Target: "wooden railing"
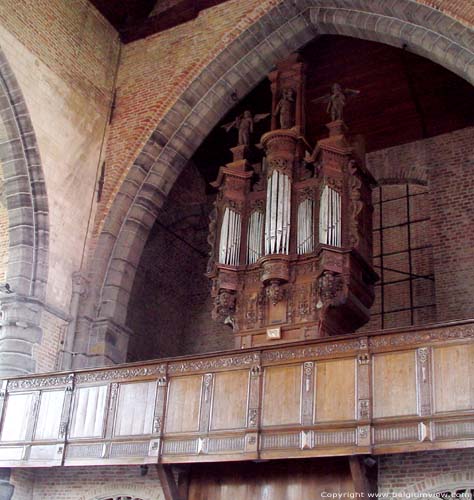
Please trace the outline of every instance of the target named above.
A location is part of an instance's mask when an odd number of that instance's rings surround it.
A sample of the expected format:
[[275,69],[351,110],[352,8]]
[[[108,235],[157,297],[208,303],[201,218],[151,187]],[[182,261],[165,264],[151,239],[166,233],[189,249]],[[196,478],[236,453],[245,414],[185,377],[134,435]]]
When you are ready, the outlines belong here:
[[69,373],[52,373],[4,380],[0,394],[0,466],[49,466],[91,464],[169,463],[384,453],[474,446],[474,320],[457,323],[342,337],[289,345],[163,360]]

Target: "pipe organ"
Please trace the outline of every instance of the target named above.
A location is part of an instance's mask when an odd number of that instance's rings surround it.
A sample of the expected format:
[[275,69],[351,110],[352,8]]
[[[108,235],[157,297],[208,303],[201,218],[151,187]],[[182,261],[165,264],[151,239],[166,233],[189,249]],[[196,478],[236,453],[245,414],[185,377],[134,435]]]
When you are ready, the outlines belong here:
[[[342,119],[342,108],[338,110],[338,118],[327,124],[329,136],[318,141],[312,152],[304,135],[304,84],[305,64],[293,55],[269,75],[273,96],[271,129],[261,137],[257,148],[252,145],[249,131],[253,131],[252,120],[261,119],[269,114],[254,115],[249,110],[224,128],[239,127],[239,144],[232,149],[233,161],[220,168],[216,181],[212,185],[219,190],[210,226],[211,255],[207,276],[212,280],[213,318],[231,326],[235,335],[236,347],[244,348],[270,343],[295,341],[353,332],[368,321],[370,308],[374,299],[374,284],[378,277],[372,267],[372,216],[371,189],[375,181],[364,165],[364,159]],[[330,110],[332,96],[327,97]]]

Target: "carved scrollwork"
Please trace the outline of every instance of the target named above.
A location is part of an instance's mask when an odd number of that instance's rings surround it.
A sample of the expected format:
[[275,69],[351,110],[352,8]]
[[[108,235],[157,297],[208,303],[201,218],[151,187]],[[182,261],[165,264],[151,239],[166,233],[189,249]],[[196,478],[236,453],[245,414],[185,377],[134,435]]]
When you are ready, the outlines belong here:
[[36,378],[26,379],[8,380],[8,391],[15,390],[32,389],[36,389],[52,387],[64,385],[68,384],[68,375],[61,375],[63,376],[45,377],[40,377]]
[[362,419],[366,419],[370,418],[370,400],[368,399],[363,399],[359,400],[359,418]]
[[267,163],[268,167],[267,171],[269,176],[274,170],[278,170],[286,175],[291,176],[292,166],[292,162],[286,158],[278,157],[276,158],[268,159]]
[[257,426],[258,418],[258,410],[254,408],[250,408],[252,409],[249,409],[248,422],[248,426],[251,427],[255,427]]
[[259,353],[248,353],[250,354],[245,354],[228,357],[222,357],[207,359],[193,360],[171,363],[168,368],[168,372],[171,374],[210,370],[236,368],[248,366],[259,362]]
[[315,198],[315,188],[313,187],[305,187],[297,191],[298,203],[307,199],[314,200]]
[[351,340],[334,342],[306,347],[264,351],[262,354],[262,361],[267,362],[273,362],[293,360],[308,358],[316,358],[341,353],[357,352],[359,347],[358,339],[353,339]]
[[142,367],[134,367],[130,368],[106,370],[97,372],[83,373],[78,373],[76,376],[76,383],[100,382],[101,381],[120,380],[145,376],[150,376],[162,374],[166,372],[166,364],[158,364]]
[[342,179],[330,177],[325,177],[322,183],[321,184],[321,190],[324,189],[325,184],[337,192],[341,193],[343,188],[343,183]]
[[237,212],[241,212],[243,209],[243,202],[231,199],[226,199],[223,204],[224,207],[227,207]]
[[372,337],[369,340],[369,344],[371,348],[386,348],[423,343],[428,343],[432,341],[444,341],[454,339],[470,339],[474,338],[474,325],[470,324],[466,325],[454,326],[447,328],[439,328],[415,332],[399,333],[387,335]]
[[250,203],[250,210],[252,211],[256,210],[262,212],[262,214],[265,210],[265,200],[261,199],[257,200],[252,200]]

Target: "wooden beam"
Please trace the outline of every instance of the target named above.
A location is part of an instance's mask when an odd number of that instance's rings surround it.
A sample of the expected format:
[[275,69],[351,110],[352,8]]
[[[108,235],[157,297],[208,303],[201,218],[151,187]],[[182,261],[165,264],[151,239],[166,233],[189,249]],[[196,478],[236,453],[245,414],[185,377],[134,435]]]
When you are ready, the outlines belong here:
[[188,498],[190,479],[190,465],[184,465],[179,467],[178,468],[178,492],[181,499],[185,500],[189,499]]
[[160,481],[162,488],[164,494],[165,500],[188,500],[180,496],[178,489],[171,466],[169,465],[157,464],[157,469],[158,477]]
[[369,456],[354,455],[349,457],[349,463],[355,491],[363,494],[366,498],[369,493],[373,493],[377,492],[377,463],[375,459]]

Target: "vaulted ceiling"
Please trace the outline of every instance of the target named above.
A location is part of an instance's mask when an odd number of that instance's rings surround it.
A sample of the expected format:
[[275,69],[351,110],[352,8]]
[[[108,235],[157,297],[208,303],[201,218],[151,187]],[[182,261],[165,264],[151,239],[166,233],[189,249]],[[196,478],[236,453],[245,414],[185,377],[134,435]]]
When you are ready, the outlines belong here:
[[200,11],[224,2],[226,0],[91,0],[91,2],[118,31],[123,42],[127,43],[167,29],[195,18]]

